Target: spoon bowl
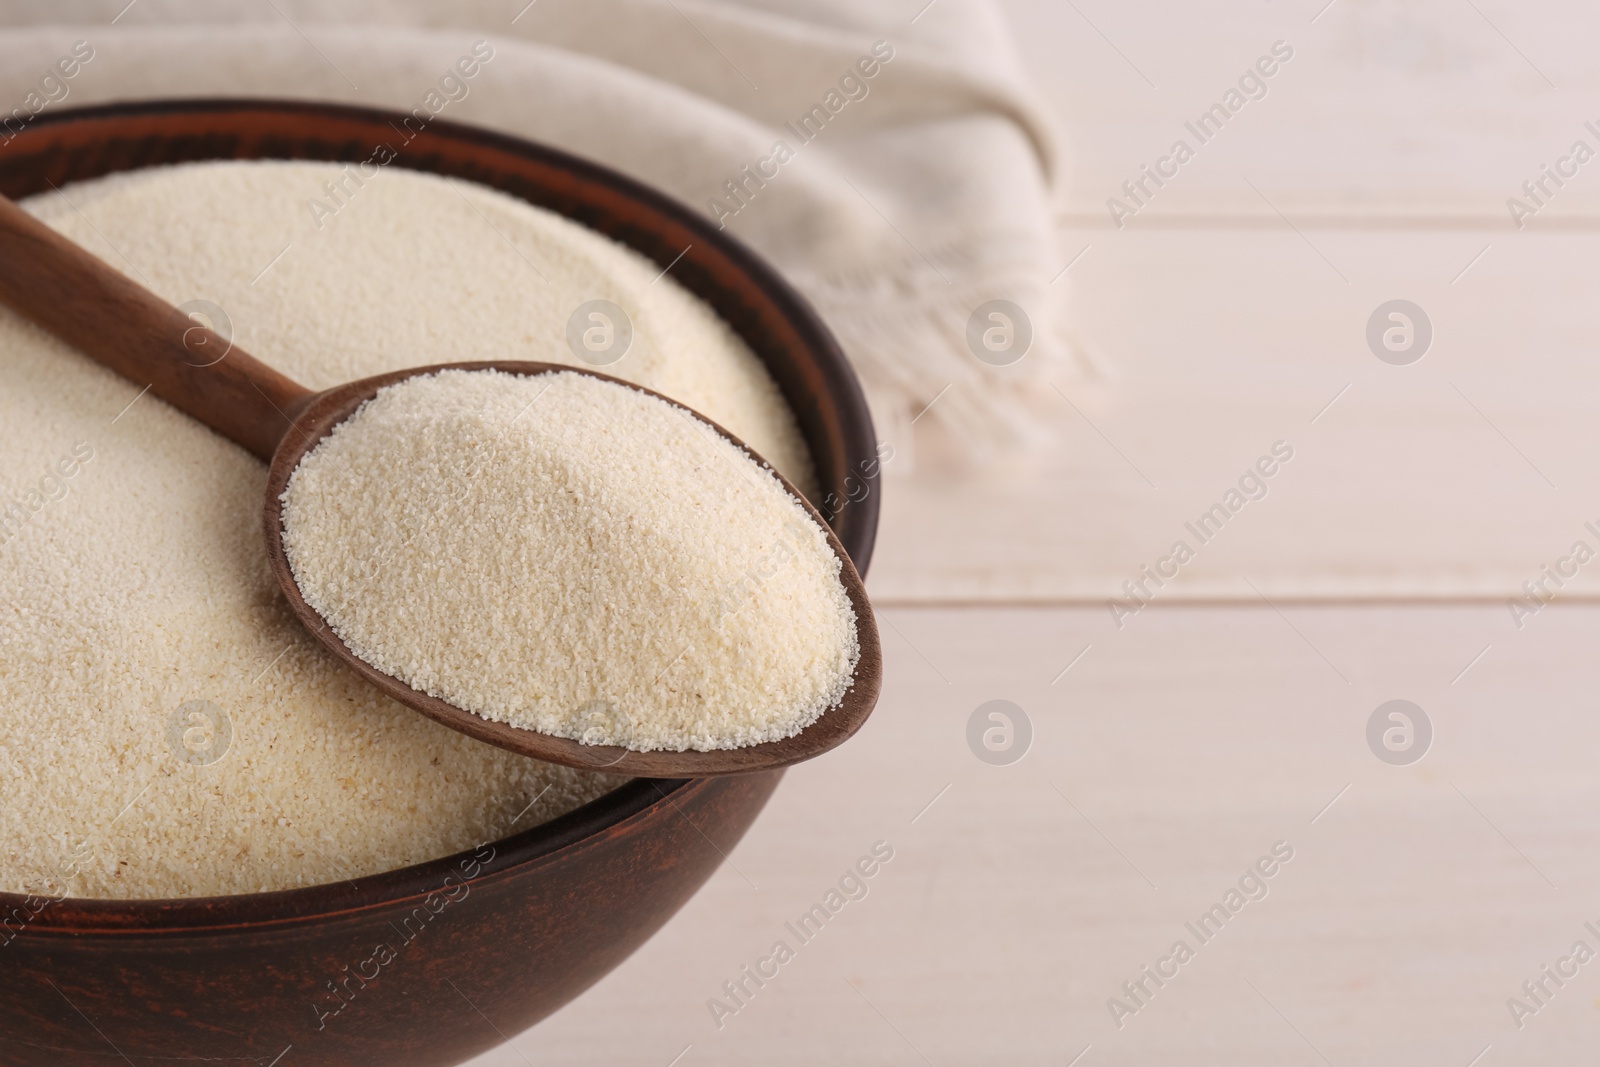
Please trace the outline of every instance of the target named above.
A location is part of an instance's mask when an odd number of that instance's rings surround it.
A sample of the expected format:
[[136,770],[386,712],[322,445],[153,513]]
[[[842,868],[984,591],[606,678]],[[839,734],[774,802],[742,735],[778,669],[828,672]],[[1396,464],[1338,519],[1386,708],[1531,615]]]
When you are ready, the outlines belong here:
[[659,393],[586,368],[541,362],[489,361],[433,365],[369,377],[312,396],[305,405],[271,458],[264,502],[263,523],[269,562],[293,613],[317,638],[355,672],[398,701],[444,725],[495,746],[549,762],[642,777],[679,778],[755,772],[803,761],[841,744],[863,724],[875,704],[881,684],[881,648],[865,588],[849,556],[820,514],[789,481],[774,469],[770,471],[825,532],[831,549],[841,561],[840,578],[852,603],[861,653],[853,683],[839,704],[801,732],[786,739],[738,748],[703,751],[636,751],[619,746],[591,745],[486,719],[412,687],[358,658],[305,600],[293,576],[282,542],[281,497],[301,460],[336,427],[382,389],[415,376],[427,376],[444,370],[487,371],[529,376],[553,372],[577,373],[626,386],[668,402],[699,419],[759,462],[761,458],[724,428]]
[[446,370],[495,370],[523,376],[559,371],[590,375],[659,397],[705,423],[762,464],[761,458],[713,421],[658,393],[585,368],[538,362],[483,362],[442,364],[388,373],[314,393],[269,367],[32,217],[6,197],[0,197],[0,301],[98,362],[158,396],[269,463],[263,511],[267,560],[293,612],[313,637],[357,673],[397,701],[453,729],[500,748],[553,763],[653,778],[688,778],[757,772],[789,765],[825,753],[853,735],[873,711],[881,684],[881,649],[870,604],[856,568],[826,521],[793,485],[773,471],[787,491],[823,530],[842,565],[840,575],[854,610],[860,655],[850,689],[839,703],[799,733],[779,741],[714,751],[637,751],[618,746],[596,746],[491,721],[415,689],[358,658],[301,595],[282,544],[281,496],[303,457],[380,389],[414,376]]

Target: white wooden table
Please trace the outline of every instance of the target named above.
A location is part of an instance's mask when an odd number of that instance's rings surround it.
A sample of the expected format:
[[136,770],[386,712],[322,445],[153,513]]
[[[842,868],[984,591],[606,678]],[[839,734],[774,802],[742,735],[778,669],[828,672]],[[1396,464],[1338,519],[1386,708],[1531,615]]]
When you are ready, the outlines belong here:
[[[1519,232],[1504,202],[1564,151],[1600,113],[1594,14],[1577,4],[1300,2],[1142,5],[1012,0],[1024,56],[1059,110],[1072,147],[1072,194],[1061,215],[1064,258],[1092,246],[1072,270],[1080,333],[1116,375],[1070,389],[1060,452],[1029,469],[960,477],[926,469],[891,482],[872,587],[881,607],[888,676],[881,708],[852,745],[792,772],[768,809],[704,890],[634,957],[558,1015],[475,1062],[481,1067],[537,1062],[879,1064],[1573,1064],[1592,1054],[1600,1021],[1600,960],[1571,960],[1575,941],[1600,954],[1600,718],[1592,710],[1600,589],[1588,567],[1519,631],[1503,603],[1600,520],[1600,460],[1589,445],[1600,376],[1592,351],[1600,159],[1586,166]],[[1103,604],[1278,438],[1294,442],[1297,458],[1152,606],[1117,628]],[[1263,100],[1253,102],[1122,231],[1110,226],[1103,201],[1279,38],[1296,48]],[[707,1003],[752,965],[879,840],[895,857],[736,1013],[716,1021]],[[1389,367],[1367,351],[1362,331],[1372,309],[1396,296],[1419,302],[1436,324],[1435,348],[1413,367]],[[985,764],[967,744],[968,717],[992,699],[1015,701],[1033,724],[1027,755],[1007,767]],[[1434,732],[1425,756],[1408,766],[1383,762],[1368,745],[1368,717],[1392,698],[1421,706]],[[1294,854],[1206,943],[1189,928],[1279,841]],[[1143,967],[1177,968],[1158,988]],[[1182,939],[1194,958],[1162,964]],[[1542,969],[1576,969],[1559,987]]]

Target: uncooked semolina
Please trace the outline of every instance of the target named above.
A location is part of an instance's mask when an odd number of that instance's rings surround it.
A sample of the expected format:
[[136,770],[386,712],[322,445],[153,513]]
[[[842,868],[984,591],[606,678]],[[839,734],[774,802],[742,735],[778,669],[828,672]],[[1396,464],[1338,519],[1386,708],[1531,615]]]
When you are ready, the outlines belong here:
[[357,657],[416,689],[487,719],[551,735],[641,751],[730,749],[793,736],[838,703],[849,687],[859,654],[854,610],[840,578],[842,564],[821,527],[769,470],[689,411],[628,386],[569,371],[522,376],[490,370],[448,370],[387,385],[318,443],[300,462],[282,495],[283,546],[300,592]]
[[[385,698],[341,666],[293,621],[267,567],[258,518],[266,468],[253,457],[2,308],[0,312],[0,700],[0,891],[48,890],[99,898],[181,897],[279,890],[371,874],[449,854],[553,818],[620,784],[619,778],[547,766],[471,740]],[[603,298],[629,310],[635,335],[626,356],[605,371],[669,395],[728,427],[803,487],[812,477],[796,425],[766,371],[723,322],[652,263],[590,231],[488,189],[388,167],[318,229],[305,206],[339,170],[331,164],[223,162],[147,170],[70,186],[27,205],[53,226],[174,304],[205,299],[224,309],[233,338],[248,352],[316,390],[386,371],[439,362],[506,358],[577,364],[564,336],[569,315],[584,302]]]

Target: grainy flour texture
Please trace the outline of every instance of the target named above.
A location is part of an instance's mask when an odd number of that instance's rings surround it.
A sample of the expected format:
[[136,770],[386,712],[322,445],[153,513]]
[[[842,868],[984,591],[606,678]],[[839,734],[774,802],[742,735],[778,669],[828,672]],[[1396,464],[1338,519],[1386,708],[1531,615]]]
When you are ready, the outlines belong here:
[[297,586],[356,656],[408,685],[482,717],[551,735],[643,751],[728,749],[790,737],[812,723],[844,696],[859,655],[854,611],[839,576],[843,565],[820,526],[763,465],[684,409],[625,385],[571,372],[531,375],[456,370],[413,378],[381,390],[302,459],[283,494],[283,543]]
[[[286,889],[374,873],[448,854],[543,822],[616,786],[620,779],[544,765],[474,742],[382,697],[320,650],[290,617],[267,567],[259,525],[264,464],[0,308],[0,703],[0,889],[102,897],[177,897]],[[586,300],[607,299],[629,310],[635,334],[626,356],[605,370],[674,397],[731,429],[802,486],[812,477],[794,422],[759,363],[709,310],[643,259],[588,231],[486,189],[387,167],[316,226],[306,204],[341,173],[326,163],[210,163],[132,173],[63,188],[27,205],[58,229],[174,304],[203,299],[223,308],[242,348],[314,389],[428,362],[513,358],[576,364],[564,336],[570,313]]]

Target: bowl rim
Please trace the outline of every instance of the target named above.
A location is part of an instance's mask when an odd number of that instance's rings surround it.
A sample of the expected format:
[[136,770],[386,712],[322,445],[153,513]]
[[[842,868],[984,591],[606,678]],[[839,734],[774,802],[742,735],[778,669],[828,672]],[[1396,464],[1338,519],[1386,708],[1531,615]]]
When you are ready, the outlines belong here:
[[[560,816],[508,837],[412,865],[345,880],[276,891],[179,898],[108,898],[58,897],[0,891],[0,923],[30,902],[46,901],[10,938],[212,936],[325,923],[414,902],[439,892],[448,876],[476,888],[555,861],[559,853],[625,833],[663,802],[677,806],[719,786],[719,779],[634,779]],[[788,322],[816,361],[846,429],[864,430],[863,440],[876,443],[871,418],[859,380],[835,338],[810,303],[770,265],[740,240],[673,197],[606,166],[532,140],[436,117],[427,124],[426,134],[491,148],[566,172],[599,185],[692,232],[746,275]],[[39,129],[117,118],[143,119],[173,114],[271,113],[387,122],[406,118],[408,113],[345,104],[261,98],[153,98],[56,110],[36,117],[7,147]],[[877,472],[856,471],[868,491],[828,520],[863,578],[867,573],[875,539],[880,499]],[[471,877],[462,874],[464,863],[487,845],[496,853]],[[319,161],[307,156],[218,156],[193,159],[281,159]],[[175,164],[157,163],[144,167],[109,168],[97,176]],[[650,254],[619,235],[605,234],[651,259]],[[398,157],[390,164],[434,174],[425,167],[405,167]],[[4,176],[6,156],[0,151],[0,179]]]

